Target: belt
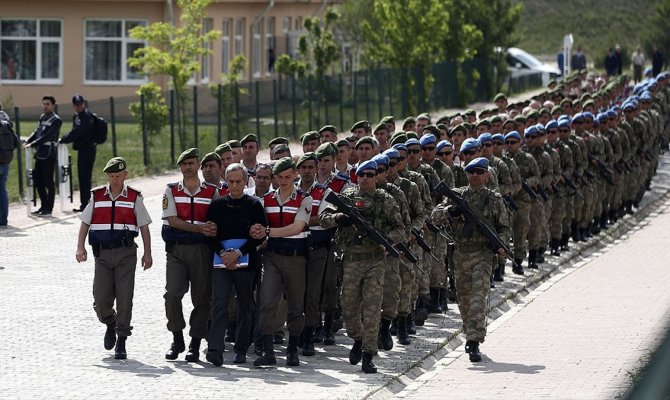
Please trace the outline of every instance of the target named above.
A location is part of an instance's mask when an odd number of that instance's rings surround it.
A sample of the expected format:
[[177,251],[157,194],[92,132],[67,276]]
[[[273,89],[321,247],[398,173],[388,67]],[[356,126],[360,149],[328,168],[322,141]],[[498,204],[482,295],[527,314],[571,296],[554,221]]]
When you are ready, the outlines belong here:
[[330,240],[326,240],[321,242],[311,244],[310,247],[311,250],[316,250],[330,246]]
[[294,249],[291,250],[287,249],[273,249],[268,251],[283,256],[291,256],[296,257],[298,256],[305,257],[307,253],[306,250],[302,250]]
[[122,247],[133,247],[135,244],[134,240],[128,243],[127,244],[120,240],[112,242],[99,243],[97,246],[101,249],[114,249]]
[[197,242],[179,241],[173,241],[172,243],[176,245],[192,245],[205,244],[207,243]]

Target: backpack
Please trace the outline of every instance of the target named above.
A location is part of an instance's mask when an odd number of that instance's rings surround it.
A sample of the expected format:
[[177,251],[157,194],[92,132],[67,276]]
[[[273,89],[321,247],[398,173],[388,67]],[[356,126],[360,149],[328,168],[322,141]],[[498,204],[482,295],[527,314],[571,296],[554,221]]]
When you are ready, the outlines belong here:
[[4,121],[0,121],[0,164],[6,164],[10,163],[13,159],[14,155],[14,151],[18,146],[19,143],[10,123]]
[[94,143],[99,144],[105,143],[107,139],[108,125],[106,120],[94,113],[92,113],[93,121],[94,122],[92,139]]

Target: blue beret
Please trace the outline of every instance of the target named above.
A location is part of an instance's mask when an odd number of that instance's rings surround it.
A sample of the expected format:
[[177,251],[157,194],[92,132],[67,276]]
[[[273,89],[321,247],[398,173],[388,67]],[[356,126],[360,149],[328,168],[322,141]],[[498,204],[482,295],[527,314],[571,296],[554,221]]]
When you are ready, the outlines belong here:
[[570,121],[570,116],[566,114],[561,114],[563,115],[559,116],[558,121],[563,120],[561,119],[565,119],[569,121]]
[[356,170],[356,174],[359,174],[366,170],[377,170],[377,164],[376,162],[372,160],[368,160],[359,165]]
[[504,136],[503,134],[499,133],[492,135],[492,141],[495,141],[504,142],[505,137]]
[[647,91],[644,91],[640,96],[640,100],[643,101],[651,101],[653,100],[651,92]]
[[460,150],[462,152],[468,151],[476,148],[481,147],[481,146],[480,142],[476,139],[472,138],[466,138],[461,145]]
[[613,109],[611,109],[607,111],[606,114],[608,118],[616,118],[618,116],[617,112]]
[[527,138],[531,136],[535,136],[539,135],[539,132],[536,126],[533,125],[525,129],[524,133],[524,137]]
[[652,69],[651,67],[647,67],[646,69],[645,67],[644,75],[647,75],[652,73]]
[[418,139],[410,138],[412,139],[408,139],[405,143],[405,146],[410,147],[408,146],[417,145],[421,145]]
[[438,142],[436,146],[436,149],[438,152],[442,150],[443,148],[448,147],[453,147],[452,143],[447,140],[443,140],[439,142]]
[[641,82],[640,82],[636,84],[633,89],[633,94],[637,94],[642,91],[645,85]]
[[398,150],[394,148],[390,148],[390,149],[385,150],[382,154],[386,156],[390,159],[391,158],[399,158],[400,156]]
[[427,134],[422,136],[419,140],[420,146],[425,147],[431,144],[435,144],[437,140],[434,134]]
[[535,125],[535,126],[539,133],[540,132],[545,131],[545,126],[543,124],[539,123]]
[[571,122],[573,123],[578,122],[583,122],[584,118],[582,113],[578,113],[574,115]]
[[557,129],[558,127],[558,122],[555,120],[549,120],[545,127],[547,131],[548,130]]
[[371,159],[379,166],[380,165],[384,165],[388,166],[388,165],[390,161],[388,156],[381,154],[379,154],[375,156]]
[[488,160],[484,157],[479,157],[474,159],[464,167],[465,172],[470,172],[476,169],[481,169],[488,170],[489,164]]
[[520,134],[516,131],[510,131],[510,132],[506,134],[504,138],[505,138],[506,142],[509,139],[515,139],[520,141],[521,139]]
[[625,111],[629,110],[633,110],[635,109],[635,105],[631,102],[626,102],[622,105],[622,109]]
[[392,146],[392,147],[397,150],[400,151],[400,150],[407,151],[407,146],[403,143],[397,143]]
[[479,135],[478,139],[482,144],[487,142],[492,141],[492,134],[490,133],[484,133],[480,135]]
[[568,119],[559,119],[558,124],[558,128],[570,127],[570,120]]
[[614,105],[611,109],[618,113],[622,110],[622,107],[618,105]]
[[582,114],[584,118],[584,119],[589,118],[592,120],[594,119],[594,115],[590,112],[588,111],[583,112]]
[[608,118],[607,114],[605,113],[598,113],[596,117],[596,120],[600,122],[603,122],[607,120]]

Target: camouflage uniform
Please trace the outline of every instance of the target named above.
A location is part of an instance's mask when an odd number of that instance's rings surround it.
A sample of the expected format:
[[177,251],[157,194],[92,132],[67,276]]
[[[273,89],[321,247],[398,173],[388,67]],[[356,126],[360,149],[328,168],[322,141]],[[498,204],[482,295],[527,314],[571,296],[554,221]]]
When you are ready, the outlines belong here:
[[[504,160],[493,155],[488,157],[490,169],[491,167],[493,169],[497,178],[498,188],[498,192],[502,195],[511,195],[513,187],[513,183],[510,170],[507,164]],[[500,273],[504,273],[504,267],[507,260],[505,256],[498,255],[497,258],[497,264],[500,269]],[[508,244],[511,238],[511,237],[507,236],[500,238]],[[508,207],[506,207],[509,219],[512,209]],[[516,172],[518,173],[518,168]]]
[[[527,247],[526,240],[530,227],[530,216],[531,204],[538,201],[531,199],[528,193],[522,188],[513,198],[519,208],[513,213],[512,222],[512,232],[514,247],[514,260],[520,263],[525,257]],[[536,186],[540,178],[540,172],[537,163],[533,157],[523,151],[519,150],[516,154],[510,154],[510,158],[515,162],[518,168],[520,178],[525,179],[527,184],[532,187]]]
[[552,164],[552,173],[549,186],[547,186],[548,191],[551,195],[547,204],[547,211],[545,215],[545,222],[546,230],[544,231],[541,240],[544,246],[551,239],[550,243],[552,249],[557,248],[560,241],[565,204],[564,198],[559,191],[558,183],[562,175],[561,160],[560,154],[550,143],[545,143],[544,150],[548,153],[551,158]]
[[559,154],[560,162],[560,170],[563,180],[556,185],[556,196],[560,198],[559,204],[562,208],[563,212],[560,218],[552,216],[550,231],[552,240],[556,238],[555,234],[561,231],[560,240],[560,245],[564,247],[567,246],[570,233],[571,225],[574,214],[573,204],[575,193],[575,189],[569,188],[565,182],[565,178],[571,181],[577,186],[573,178],[574,172],[574,157],[569,145],[560,139],[553,144],[554,150]]
[[[531,203],[529,219],[530,223],[528,234],[529,258],[529,263],[534,262],[538,251],[547,244],[542,242],[543,232],[546,231],[546,213],[551,211],[548,208],[549,204],[540,197],[536,201]],[[527,148],[528,153],[533,156],[538,166],[540,172],[538,186],[542,186],[546,189],[553,178],[552,161],[548,153],[542,147],[538,146],[537,147]]]

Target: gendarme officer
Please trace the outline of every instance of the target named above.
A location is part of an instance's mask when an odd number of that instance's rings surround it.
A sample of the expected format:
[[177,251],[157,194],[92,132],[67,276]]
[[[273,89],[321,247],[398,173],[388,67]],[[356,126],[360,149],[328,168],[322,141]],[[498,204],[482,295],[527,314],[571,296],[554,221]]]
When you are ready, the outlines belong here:
[[[77,262],[87,261],[87,254],[84,244],[87,233],[95,260],[95,269],[93,285],[94,309],[100,321],[108,326],[103,340],[105,349],[112,350],[116,341],[115,359],[126,359],[125,341],[131,334],[131,320],[134,289],[135,271],[137,260],[137,246],[133,240],[141,233],[144,250],[141,262],[145,270],[152,266],[152,262],[150,232],[148,226],[152,221],[143,203],[143,198],[140,192],[124,183],[128,175],[126,160],[121,157],[113,157],[102,170],[107,174],[109,184],[95,188],[91,192],[92,199],[82,213],[76,253]],[[116,299],[117,311],[113,310]]]

